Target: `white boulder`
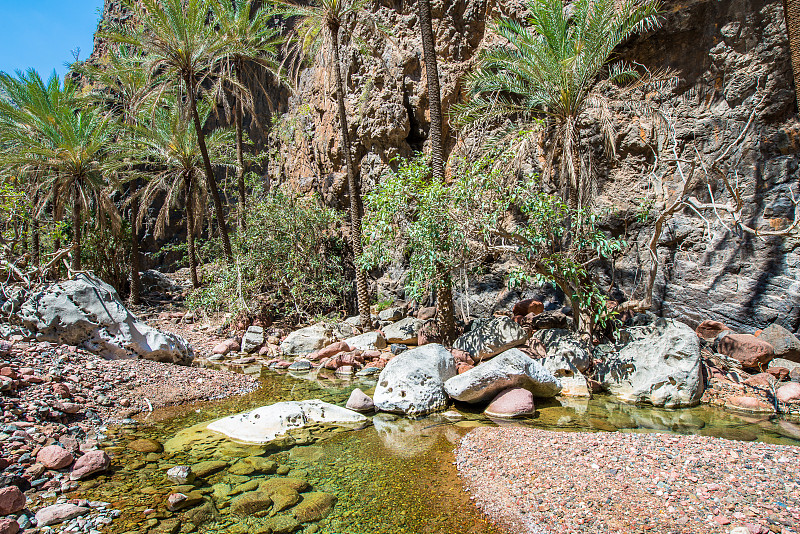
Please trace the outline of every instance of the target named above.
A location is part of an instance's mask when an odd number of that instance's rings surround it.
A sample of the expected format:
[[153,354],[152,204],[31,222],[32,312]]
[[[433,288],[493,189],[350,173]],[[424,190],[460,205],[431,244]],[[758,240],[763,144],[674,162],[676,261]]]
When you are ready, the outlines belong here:
[[353,337],[346,339],[345,342],[353,349],[365,351],[384,349],[387,345],[386,339],[380,332],[372,331]]
[[334,341],[333,329],[329,325],[322,323],[318,323],[295,331],[289,334],[280,345],[280,350],[284,355],[291,356],[305,355],[320,349],[328,345]]
[[393,344],[418,345],[418,334],[420,329],[425,322],[421,320],[413,317],[408,317],[386,326],[382,330],[387,343]]

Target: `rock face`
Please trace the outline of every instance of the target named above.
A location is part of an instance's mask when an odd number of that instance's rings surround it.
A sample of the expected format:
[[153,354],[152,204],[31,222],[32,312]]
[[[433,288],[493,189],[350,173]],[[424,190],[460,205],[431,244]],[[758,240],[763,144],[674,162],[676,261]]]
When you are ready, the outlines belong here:
[[591,350],[587,344],[580,340],[578,336],[572,331],[565,329],[551,329],[534,332],[534,336],[542,342],[546,350],[547,355],[553,357],[561,357],[568,361],[578,370],[582,372],[586,371],[592,363]]
[[506,350],[522,344],[528,338],[524,329],[511,319],[507,317],[496,317],[461,336],[454,343],[454,348],[469,353],[474,359],[479,360],[487,359]]
[[181,337],[171,333],[163,333],[139,321],[124,305],[114,289],[97,278],[86,274],[79,274],[73,279],[51,285],[38,293],[32,294],[22,307],[20,317],[25,327],[35,333],[38,340],[82,346],[109,359],[132,358],[138,357],[158,361],[189,365],[194,357],[192,347]]
[[285,355],[292,356],[309,354],[326,346],[333,342],[334,338],[332,328],[322,322],[314,325],[300,329],[289,334],[280,346],[281,352]]
[[390,361],[380,373],[373,399],[376,408],[381,411],[405,414],[411,416],[419,416],[445,409],[448,401],[444,386],[445,381],[456,375],[455,360],[449,351],[439,344],[428,344],[404,352]]
[[271,441],[284,434],[289,430],[303,427],[310,424],[319,423],[336,425],[361,427],[369,424],[369,420],[359,413],[318,400],[308,400],[304,401],[289,401],[277,403],[215,421],[208,425],[208,429],[225,435],[236,440],[255,443],[265,443]]
[[382,330],[387,343],[392,344],[417,345],[418,341],[418,333],[425,321],[411,317],[407,317],[385,327]]
[[545,369],[539,361],[532,359],[517,349],[511,349],[469,370],[450,379],[445,382],[445,389],[448,395],[456,400],[471,403],[486,402],[490,400],[504,389],[520,387],[527,389],[536,397],[553,397],[561,391],[561,385],[558,379]]
[[597,368],[598,380],[610,393],[627,402],[648,403],[659,407],[676,408],[696,405],[703,394],[699,340],[695,332],[686,325],[671,319],[658,319],[653,325],[629,328],[620,331],[620,345],[616,352],[609,353]]

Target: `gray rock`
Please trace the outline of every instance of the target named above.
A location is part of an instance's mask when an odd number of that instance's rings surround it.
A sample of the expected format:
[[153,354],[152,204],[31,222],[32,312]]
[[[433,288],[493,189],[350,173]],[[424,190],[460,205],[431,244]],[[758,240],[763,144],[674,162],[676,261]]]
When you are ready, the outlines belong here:
[[376,408],[382,411],[418,416],[446,409],[448,399],[444,387],[444,382],[456,375],[455,361],[451,353],[440,344],[429,344],[405,352],[391,360],[380,374],[373,398]]
[[312,370],[313,366],[310,361],[302,359],[294,362],[288,367],[288,371],[307,371]]
[[156,270],[147,270],[140,273],[140,282],[144,291],[180,291],[180,286],[176,284],[173,280],[166,275]]
[[52,284],[41,291],[31,295],[23,305],[20,316],[24,326],[35,333],[38,340],[81,346],[108,359],[141,358],[157,361],[190,365],[194,357],[193,350],[186,340],[176,334],[161,332],[139,321],[124,305],[114,289],[97,278],[88,274],[79,274],[74,279]]
[[529,357],[518,349],[511,349],[461,374],[451,378],[445,382],[445,389],[448,395],[456,400],[471,403],[488,402],[504,389],[515,387],[525,388],[532,392],[535,397],[553,397],[561,391],[561,384],[555,376],[542,366],[540,362]]
[[364,351],[373,350],[379,350],[384,349],[387,345],[387,341],[380,332],[372,331],[358,336],[346,339],[345,341],[351,348]]
[[404,317],[404,311],[400,308],[396,307],[392,307],[381,311],[378,315],[379,320],[384,321],[393,322],[398,321]]
[[291,356],[308,354],[324,347],[335,341],[330,325],[319,323],[314,325],[300,329],[289,334],[280,346],[281,352],[285,355]]
[[698,405],[703,392],[699,339],[691,327],[672,319],[659,319],[653,325],[628,328],[619,332],[620,343],[617,352],[606,355],[597,370],[598,380],[610,393],[627,402],[648,403],[658,407],[675,408]]
[[761,340],[773,345],[775,357],[795,362],[800,363],[800,340],[791,332],[782,326],[776,323],[771,325],[764,329],[758,337]]
[[188,484],[194,481],[195,475],[192,471],[190,466],[184,465],[180,465],[170,468],[167,472],[167,478],[176,484],[181,485]]
[[533,336],[540,340],[544,345],[548,356],[562,357],[572,364],[578,371],[583,372],[587,370],[592,364],[591,350],[587,343],[583,342],[574,331],[563,329],[551,329],[534,332]]
[[264,343],[264,332],[262,327],[258,326],[250,326],[243,337],[241,345],[241,352],[251,353],[259,349]]
[[454,344],[454,348],[467,352],[476,359],[486,359],[524,343],[527,338],[526,331],[509,317],[496,317],[459,337]]
[[411,317],[407,317],[383,328],[383,333],[388,343],[395,344],[416,345],[418,342],[418,333],[425,321]]
[[559,353],[539,360],[541,364],[557,378],[561,384],[562,388],[560,395],[570,397],[592,397],[586,378],[565,353]]

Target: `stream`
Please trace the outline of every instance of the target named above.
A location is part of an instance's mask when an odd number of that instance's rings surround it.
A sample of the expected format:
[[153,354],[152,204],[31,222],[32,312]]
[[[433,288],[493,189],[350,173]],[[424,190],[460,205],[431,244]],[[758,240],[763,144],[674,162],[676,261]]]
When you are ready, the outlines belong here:
[[[180,432],[205,422],[279,401],[317,399],[342,405],[356,386],[371,394],[376,381],[323,378],[310,373],[295,376],[262,370],[262,388],[246,396],[165,409],[143,416],[138,424],[110,428],[102,447],[113,457],[112,471],[83,484],[78,493],[83,498],[110,502],[123,513],[107,530],[122,533],[152,533],[203,532],[228,534],[270,532],[270,511],[265,518],[232,513],[230,501],[267,478],[264,473],[232,474],[225,469],[195,481],[196,492],[203,495],[204,503],[191,511],[169,512],[166,507],[166,496],[179,489],[164,476],[169,467],[219,459],[233,464],[238,457],[265,456],[280,465],[277,475],[306,481],[314,491],[335,495],[338,501],[328,516],[297,531],[309,534],[394,534],[398,533],[491,534],[500,532],[484,519],[462,488],[453,461],[453,451],[462,436],[479,425],[511,424],[566,431],[666,432],[707,435],[729,439],[800,445],[800,424],[763,417],[749,417],[706,406],[673,411],[627,405],[601,395],[591,400],[560,399],[538,403],[536,417],[510,422],[493,421],[464,405],[457,405],[448,412],[414,420],[383,413],[373,417],[373,425],[360,430],[333,429],[297,442],[295,446],[279,451],[221,440],[180,449],[171,449],[168,442]],[[165,452],[140,453],[128,448],[129,442],[146,438],[167,444]]]

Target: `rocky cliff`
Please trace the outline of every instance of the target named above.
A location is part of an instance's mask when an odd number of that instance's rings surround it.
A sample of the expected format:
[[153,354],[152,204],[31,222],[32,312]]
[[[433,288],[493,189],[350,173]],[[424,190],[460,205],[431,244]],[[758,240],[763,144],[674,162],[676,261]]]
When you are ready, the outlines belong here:
[[[654,213],[681,189],[681,173],[703,173],[699,163],[737,154],[730,178],[743,186],[745,207],[741,220],[752,228],[782,228],[795,218],[792,191],[799,200],[800,132],[781,0],[666,1],[663,28],[632,39],[619,50],[620,55],[654,70],[667,67],[677,72],[678,82],[661,100],[661,107],[670,119],[674,136],[660,146],[652,124],[619,102],[615,109],[619,123],[618,158],[600,170],[595,186],[597,204],[614,208],[607,227],[614,232],[633,231],[630,250],[617,264],[623,276],[607,282],[627,294],[641,287],[649,266],[646,244],[652,232],[652,220],[641,222],[642,206],[651,206]],[[656,284],[657,312],[692,323],[713,317],[737,329],[754,330],[777,320],[796,333],[800,327],[800,251],[797,238],[760,238],[719,221],[713,214],[704,219],[687,209],[670,219],[659,243],[660,273]],[[389,34],[357,30],[362,45],[346,47],[343,57],[348,93],[347,105],[355,154],[367,192],[396,157],[425,149],[430,122],[415,3],[386,0],[374,4],[371,14]],[[331,205],[345,207],[348,202],[328,55],[324,49],[312,66],[301,71],[294,95],[272,94],[279,109],[288,110],[271,131],[271,147],[278,160],[269,169],[274,181],[285,183],[300,193],[316,191]],[[489,21],[498,15],[519,16],[524,13],[524,3],[483,0],[433,1],[433,13],[445,109],[462,98],[461,76],[473,66],[481,49],[493,44]],[[462,289],[457,309],[484,312],[517,297],[502,290],[502,268],[497,266]],[[702,201],[730,201],[720,180],[711,180],[710,188],[698,179],[694,194]],[[119,14],[116,0],[106,0],[106,17]],[[386,288],[396,289],[399,272],[384,278]],[[454,132],[446,131],[451,149],[457,141]],[[252,133],[258,144],[267,144],[264,134]],[[268,107],[264,99],[260,105],[266,116]]]

